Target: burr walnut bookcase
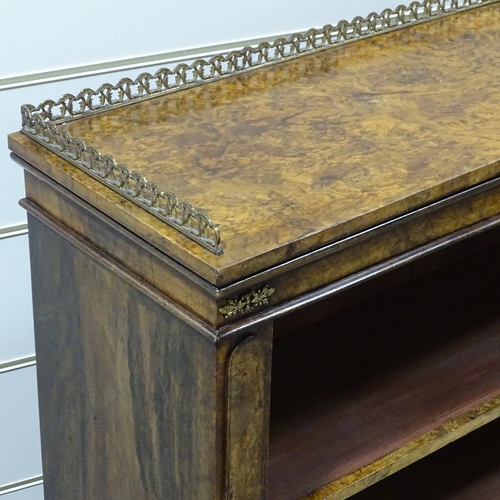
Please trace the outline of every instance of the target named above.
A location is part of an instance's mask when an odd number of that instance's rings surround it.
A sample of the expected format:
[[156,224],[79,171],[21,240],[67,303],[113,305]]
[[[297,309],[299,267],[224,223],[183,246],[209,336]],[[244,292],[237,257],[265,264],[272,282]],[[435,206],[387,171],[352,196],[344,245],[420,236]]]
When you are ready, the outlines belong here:
[[[26,169],[26,198],[22,201],[29,218],[44,476],[46,500],[291,500],[408,498],[414,484],[425,485],[423,497],[446,498],[500,498],[500,454],[491,449],[500,412],[500,2],[463,0],[422,2],[268,43],[109,85],[22,109],[23,130],[8,137],[13,158]],[[496,472],[479,479],[472,474],[476,462]]]

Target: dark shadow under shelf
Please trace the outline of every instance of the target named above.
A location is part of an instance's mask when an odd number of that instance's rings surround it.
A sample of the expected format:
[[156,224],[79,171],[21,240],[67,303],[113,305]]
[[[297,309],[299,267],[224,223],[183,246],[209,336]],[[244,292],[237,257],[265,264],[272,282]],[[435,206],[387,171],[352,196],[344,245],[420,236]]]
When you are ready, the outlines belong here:
[[351,474],[500,394],[500,249],[494,248],[347,311],[319,324],[276,341],[273,356],[269,479],[268,500],[289,500],[302,498],[320,487]]

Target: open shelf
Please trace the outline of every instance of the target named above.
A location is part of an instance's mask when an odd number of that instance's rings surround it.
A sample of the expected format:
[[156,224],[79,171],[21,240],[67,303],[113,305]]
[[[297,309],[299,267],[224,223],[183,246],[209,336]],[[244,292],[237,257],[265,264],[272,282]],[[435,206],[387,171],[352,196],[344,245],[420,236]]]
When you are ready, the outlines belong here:
[[431,455],[393,476],[354,496],[351,500],[498,500],[500,496],[500,453],[498,449],[498,443],[500,439],[500,420],[496,420],[475,432]]
[[499,416],[500,374],[500,250],[495,248],[434,273],[310,327],[275,341],[273,359],[268,499],[273,500],[293,500],[303,498],[345,498]]

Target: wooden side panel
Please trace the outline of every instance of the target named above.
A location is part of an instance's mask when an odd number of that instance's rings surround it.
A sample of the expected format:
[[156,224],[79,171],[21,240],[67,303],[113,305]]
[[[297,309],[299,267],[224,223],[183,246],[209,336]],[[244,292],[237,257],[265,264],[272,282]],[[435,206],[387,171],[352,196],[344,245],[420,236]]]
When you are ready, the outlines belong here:
[[156,248],[113,221],[107,216],[39,172],[24,162],[26,192],[29,200],[35,203],[57,220],[62,221],[69,228],[136,274],[141,276],[159,290],[187,309],[211,324],[215,324],[218,312],[215,302],[212,298],[215,293],[214,288],[160,252]]
[[272,327],[265,328],[262,336],[250,335],[235,347],[229,358],[227,375],[228,383],[226,471],[227,500],[255,500],[264,498],[267,473],[269,422],[270,378]]
[[123,279],[35,218],[29,217],[30,232],[43,459],[46,500],[67,500],[116,499],[139,500],[193,499],[212,500],[218,497],[216,471],[220,460],[217,452],[216,395],[215,385],[216,347],[213,342],[179,319],[129,281]]

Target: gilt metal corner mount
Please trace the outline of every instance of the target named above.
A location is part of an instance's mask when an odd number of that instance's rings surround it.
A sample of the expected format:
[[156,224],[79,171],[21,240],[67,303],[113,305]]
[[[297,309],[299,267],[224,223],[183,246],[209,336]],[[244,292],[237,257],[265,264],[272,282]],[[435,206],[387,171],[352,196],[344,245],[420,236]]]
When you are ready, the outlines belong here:
[[256,308],[265,305],[269,303],[271,295],[275,292],[275,288],[265,286],[257,290],[249,292],[236,299],[230,299],[225,306],[219,309],[222,315],[227,319],[237,315],[244,314],[252,311]]

